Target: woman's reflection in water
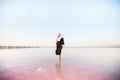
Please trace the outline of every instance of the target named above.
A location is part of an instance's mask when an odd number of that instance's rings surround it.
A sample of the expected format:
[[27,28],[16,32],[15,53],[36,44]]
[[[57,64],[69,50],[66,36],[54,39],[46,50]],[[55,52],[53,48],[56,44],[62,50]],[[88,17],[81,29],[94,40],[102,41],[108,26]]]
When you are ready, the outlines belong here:
[[65,80],[64,77],[64,75],[62,71],[61,65],[61,61],[59,60],[56,64],[56,68],[57,76],[57,80]]

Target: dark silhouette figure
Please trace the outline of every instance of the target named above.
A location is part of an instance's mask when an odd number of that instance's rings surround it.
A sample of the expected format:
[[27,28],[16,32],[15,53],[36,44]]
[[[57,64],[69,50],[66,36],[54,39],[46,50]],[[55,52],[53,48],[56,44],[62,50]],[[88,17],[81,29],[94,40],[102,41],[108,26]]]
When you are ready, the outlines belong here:
[[59,33],[58,33],[56,45],[56,55],[59,55],[59,61],[61,61],[61,51],[63,47],[64,43],[64,38],[60,36],[62,35]]

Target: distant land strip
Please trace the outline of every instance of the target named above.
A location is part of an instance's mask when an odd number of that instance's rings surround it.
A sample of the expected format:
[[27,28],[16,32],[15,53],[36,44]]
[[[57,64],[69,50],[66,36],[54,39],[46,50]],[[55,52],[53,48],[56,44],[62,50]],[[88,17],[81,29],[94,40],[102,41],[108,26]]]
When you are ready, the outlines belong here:
[[0,46],[0,49],[7,49],[20,48],[39,48],[39,46]]

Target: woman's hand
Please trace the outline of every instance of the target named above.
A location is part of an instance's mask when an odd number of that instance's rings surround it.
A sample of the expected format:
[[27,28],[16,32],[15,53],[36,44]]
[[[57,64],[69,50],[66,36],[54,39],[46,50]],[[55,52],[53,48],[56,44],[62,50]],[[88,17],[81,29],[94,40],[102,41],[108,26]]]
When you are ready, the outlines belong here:
[[60,46],[63,47],[63,44]]

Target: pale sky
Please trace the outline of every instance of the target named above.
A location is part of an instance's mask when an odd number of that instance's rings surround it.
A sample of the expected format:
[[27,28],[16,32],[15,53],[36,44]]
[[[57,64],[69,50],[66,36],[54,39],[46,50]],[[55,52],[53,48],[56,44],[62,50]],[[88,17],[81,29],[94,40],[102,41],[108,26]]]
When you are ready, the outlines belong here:
[[55,46],[56,39],[57,33],[62,33],[63,36],[65,40],[65,45],[68,46],[84,46],[105,45],[120,45],[120,0],[0,0],[0,45],[27,45],[48,46]]

